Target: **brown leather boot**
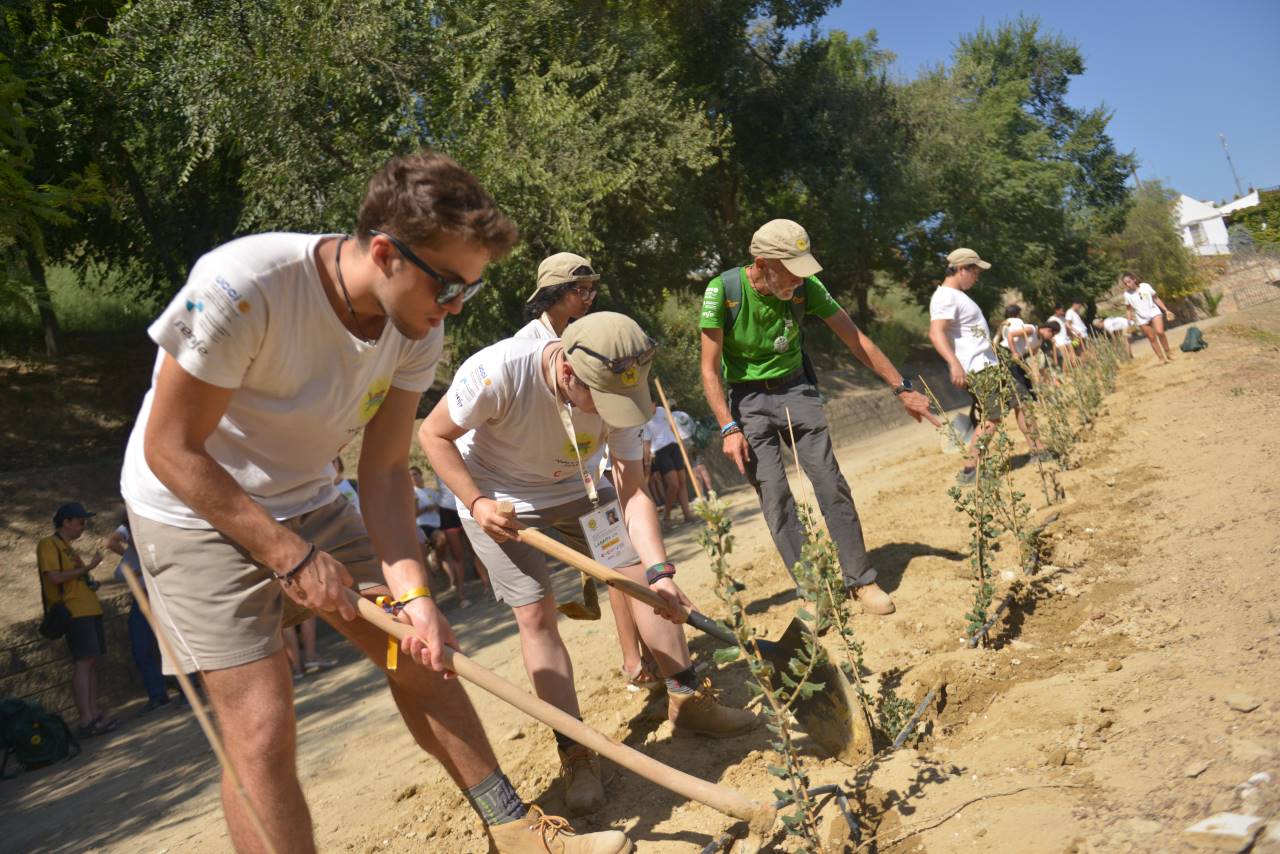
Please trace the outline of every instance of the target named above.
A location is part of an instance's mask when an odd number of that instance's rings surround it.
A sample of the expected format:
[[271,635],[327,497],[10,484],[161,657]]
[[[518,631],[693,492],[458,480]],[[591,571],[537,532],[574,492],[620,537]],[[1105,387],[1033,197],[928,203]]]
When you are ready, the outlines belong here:
[[717,738],[729,737],[746,732],[755,724],[756,716],[747,710],[732,708],[720,704],[709,678],[704,678],[696,691],[691,694],[669,693],[669,719],[678,731],[695,733]]
[[573,815],[582,815],[592,813],[600,809],[604,804],[604,795],[599,756],[582,745],[575,745],[567,751],[560,751],[565,804],[568,812]]
[[520,820],[486,828],[490,839],[490,851],[499,854],[629,854],[634,850],[631,841],[620,831],[607,831],[577,835],[567,820],[559,816],[545,815],[537,805],[531,807],[525,817]]

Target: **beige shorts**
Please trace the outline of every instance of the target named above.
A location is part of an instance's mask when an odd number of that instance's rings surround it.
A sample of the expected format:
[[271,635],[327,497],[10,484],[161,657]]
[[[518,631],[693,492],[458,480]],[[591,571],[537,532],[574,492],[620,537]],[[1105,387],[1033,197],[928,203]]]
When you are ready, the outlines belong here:
[[[163,659],[164,673],[211,671],[239,666],[270,656],[282,647],[281,627],[304,621],[311,613],[284,594],[282,586],[240,546],[216,530],[178,528],[141,517],[129,509],[131,533],[140,558],[154,619],[165,629],[177,660]],[[360,515],[342,496],[333,503],[284,522],[285,526],[344,564],[361,590],[385,585],[380,565]]]
[[[509,540],[497,544],[470,516],[462,520],[463,528],[476,554],[488,570],[492,589],[497,600],[514,608],[540,601],[552,588],[546,555],[521,541]],[[590,549],[578,518],[594,510],[594,506],[585,495],[580,499],[547,509],[518,514],[519,522],[527,527],[556,530],[565,544],[582,554],[590,556]],[[641,561],[629,543],[615,562],[614,569],[634,565]],[[602,505],[618,499],[613,487],[605,485],[599,489],[599,498]]]

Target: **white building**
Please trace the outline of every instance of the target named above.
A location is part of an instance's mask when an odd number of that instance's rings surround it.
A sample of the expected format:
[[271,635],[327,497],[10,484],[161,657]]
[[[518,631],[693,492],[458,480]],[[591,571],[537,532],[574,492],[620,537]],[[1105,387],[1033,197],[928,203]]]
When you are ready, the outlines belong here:
[[1225,217],[1232,212],[1258,205],[1260,201],[1258,191],[1253,191],[1245,196],[1220,207],[1181,194],[1177,204],[1177,215],[1184,245],[1199,255],[1219,255],[1230,254],[1227,226]]

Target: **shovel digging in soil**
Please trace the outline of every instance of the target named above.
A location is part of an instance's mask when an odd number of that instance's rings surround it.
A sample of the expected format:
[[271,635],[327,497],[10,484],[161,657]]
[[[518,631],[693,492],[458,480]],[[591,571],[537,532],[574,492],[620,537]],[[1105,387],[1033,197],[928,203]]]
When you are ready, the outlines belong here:
[[[869,721],[845,676],[830,660],[821,647],[817,646],[819,658],[808,678],[810,682],[823,684],[823,688],[807,697],[798,698],[791,709],[802,729],[831,757],[851,765],[858,764],[871,756],[873,752]],[[518,536],[521,541],[633,598],[657,608],[667,608],[668,604],[648,588],[533,529],[521,529]],[[811,631],[800,619],[793,619],[779,641],[755,640],[762,657],[773,667],[775,688],[779,685],[777,674],[790,672],[790,662],[813,640]],[[728,645],[738,646],[737,638],[729,628],[697,611],[691,611],[685,616],[690,625]]]

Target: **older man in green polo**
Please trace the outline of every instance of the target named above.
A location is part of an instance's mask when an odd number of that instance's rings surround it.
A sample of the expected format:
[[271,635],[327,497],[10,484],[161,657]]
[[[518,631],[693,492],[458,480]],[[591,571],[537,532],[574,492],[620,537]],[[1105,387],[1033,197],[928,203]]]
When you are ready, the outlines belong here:
[[[807,231],[793,220],[775,219],[758,228],[750,244],[752,263],[725,271],[708,283],[701,312],[701,377],[708,402],[721,427],[724,451],[755,488],[772,537],[790,572],[800,559],[803,540],[785,470],[791,451],[784,453],[782,437],[794,432],[796,450],[836,546],[846,585],[867,613],[886,616],[896,610],[890,596],[879,587],[865,548],[859,517],[848,485],[836,462],[820,396],[802,353],[802,321],[809,315],[820,317],[845,344],[853,356],[883,379],[913,418],[937,424],[924,395],[915,390],[871,340],[855,324],[815,275],[823,269],[813,256]],[[721,375],[729,387],[727,399]]]

